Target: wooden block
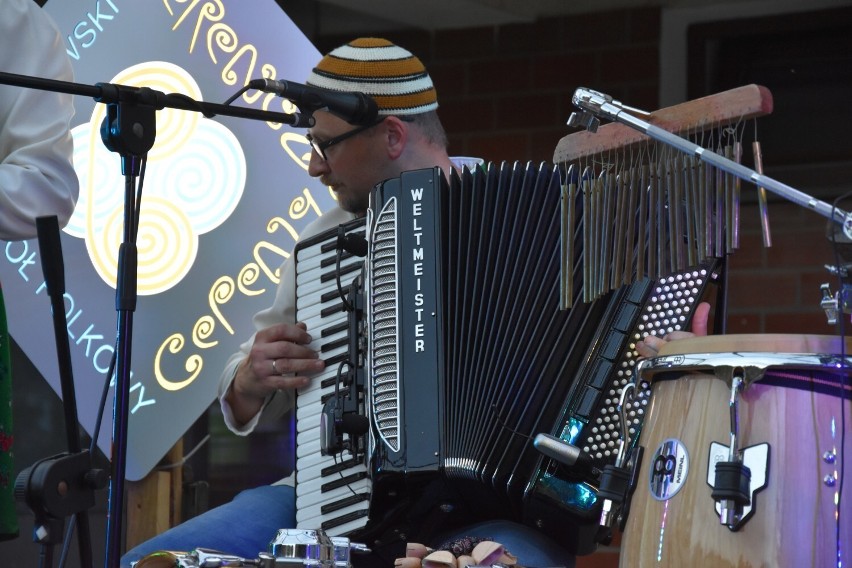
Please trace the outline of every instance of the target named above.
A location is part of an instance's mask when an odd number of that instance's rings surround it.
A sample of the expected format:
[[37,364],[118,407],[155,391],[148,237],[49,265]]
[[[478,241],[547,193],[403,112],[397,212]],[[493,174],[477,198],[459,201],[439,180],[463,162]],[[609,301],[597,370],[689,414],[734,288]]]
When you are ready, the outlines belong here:
[[[182,464],[168,469],[154,470],[141,480],[127,483],[126,540],[126,550],[159,534],[178,524],[182,519]],[[180,464],[183,459],[183,444],[181,438],[162,460],[166,464]]]
[[154,471],[140,481],[134,482],[127,482],[127,515],[126,548],[129,549],[169,529],[170,506],[172,475],[167,471]]
[[[673,133],[694,132],[771,114],[773,107],[771,92],[763,86],[751,84],[655,111],[648,117],[642,117],[643,121]],[[648,141],[650,138],[630,126],[614,122],[602,125],[595,133],[584,131],[569,134],[560,140],[555,150],[553,160],[557,164],[570,163],[581,158]]]

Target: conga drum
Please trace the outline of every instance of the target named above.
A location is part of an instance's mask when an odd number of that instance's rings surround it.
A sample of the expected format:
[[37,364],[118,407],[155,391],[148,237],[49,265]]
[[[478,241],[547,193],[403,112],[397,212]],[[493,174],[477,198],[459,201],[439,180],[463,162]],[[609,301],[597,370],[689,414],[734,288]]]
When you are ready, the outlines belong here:
[[[701,336],[667,343],[657,357],[640,366],[640,378],[650,383],[650,398],[637,442],[644,450],[622,538],[620,566],[627,568],[657,566],[677,568],[689,566],[724,567],[832,567],[852,565],[852,393],[852,339],[843,344],[837,336],[773,335]],[[724,524],[716,501],[712,496],[716,462],[725,461],[731,444],[742,452],[752,477],[747,486],[754,492],[742,519]],[[733,377],[746,377],[738,392],[732,392]],[[843,481],[847,490],[840,496]]]

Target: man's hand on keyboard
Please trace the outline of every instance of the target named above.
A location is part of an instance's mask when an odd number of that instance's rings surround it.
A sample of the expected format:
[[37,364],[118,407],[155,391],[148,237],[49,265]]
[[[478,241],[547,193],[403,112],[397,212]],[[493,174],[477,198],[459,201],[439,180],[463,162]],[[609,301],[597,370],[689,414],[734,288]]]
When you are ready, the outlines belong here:
[[231,407],[236,420],[245,423],[260,411],[266,397],[277,390],[295,389],[306,385],[310,379],[305,375],[315,373],[324,369],[325,364],[308,345],[312,341],[304,324],[279,324],[262,330],[257,333],[248,357],[237,369],[233,382],[226,396],[227,401]]

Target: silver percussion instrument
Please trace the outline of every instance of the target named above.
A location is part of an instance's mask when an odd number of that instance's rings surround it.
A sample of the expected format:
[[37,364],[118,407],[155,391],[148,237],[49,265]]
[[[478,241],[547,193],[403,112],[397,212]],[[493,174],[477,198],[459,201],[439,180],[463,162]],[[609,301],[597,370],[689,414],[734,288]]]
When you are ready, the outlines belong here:
[[347,537],[331,537],[321,530],[291,529],[280,529],[269,545],[269,552],[260,552],[257,558],[249,559],[206,548],[197,548],[188,552],[158,551],[148,555],[132,565],[135,568],[208,568],[253,566],[261,568],[352,568],[350,557],[353,551],[366,553],[370,550],[360,543],[352,543]]

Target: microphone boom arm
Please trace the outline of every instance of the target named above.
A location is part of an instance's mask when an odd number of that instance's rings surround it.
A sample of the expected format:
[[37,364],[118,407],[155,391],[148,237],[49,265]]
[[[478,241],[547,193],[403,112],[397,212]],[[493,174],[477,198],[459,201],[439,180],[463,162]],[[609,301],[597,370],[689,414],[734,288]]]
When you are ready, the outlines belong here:
[[841,225],[844,235],[852,240],[852,213],[846,212],[794,188],[704,148],[666,130],[639,119],[628,113],[638,111],[620,103],[608,95],[586,88],[578,88],[572,98],[573,104],[583,111],[580,115],[573,113],[567,123],[572,126],[583,126],[594,133],[597,121],[594,117],[598,116],[624,124],[685,153],[691,154],[712,165],[743,180],[764,188]]

